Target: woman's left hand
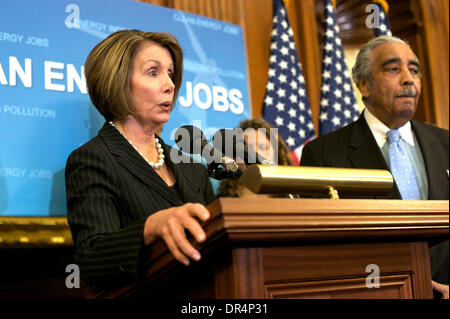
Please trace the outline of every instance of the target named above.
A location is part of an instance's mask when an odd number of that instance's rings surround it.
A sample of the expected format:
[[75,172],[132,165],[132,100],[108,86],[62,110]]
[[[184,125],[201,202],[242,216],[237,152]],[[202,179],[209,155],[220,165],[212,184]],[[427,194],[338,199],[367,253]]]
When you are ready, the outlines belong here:
[[442,294],[442,299],[449,299],[449,285],[441,284],[434,281],[432,281],[432,286],[434,291],[435,290]]

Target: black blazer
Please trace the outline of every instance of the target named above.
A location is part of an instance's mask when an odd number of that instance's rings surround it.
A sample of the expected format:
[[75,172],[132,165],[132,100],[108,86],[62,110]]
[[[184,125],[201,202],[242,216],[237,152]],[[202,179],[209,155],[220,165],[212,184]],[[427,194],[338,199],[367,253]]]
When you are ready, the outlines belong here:
[[176,182],[176,189],[170,189],[139,154],[117,130],[106,122],[97,136],[76,150],[72,152],[67,161],[65,173],[68,214],[68,220],[76,247],[75,261],[80,267],[80,274],[90,285],[97,284],[103,285],[109,282],[120,283],[124,281],[135,280],[145,271],[149,258],[150,248],[143,245],[143,234],[144,224],[148,216],[160,210],[191,202],[209,205],[215,198],[205,167],[199,163],[173,163],[171,153],[175,151],[160,139],[164,151],[166,164],[172,169]]
[[[320,137],[306,144],[302,152],[301,163],[302,166],[318,166],[333,167],[379,169],[384,169],[388,170],[388,166],[376,141],[367,124],[362,114],[358,120],[336,131]],[[417,139],[424,160],[428,183],[428,200],[449,200],[449,180],[448,176],[449,150],[449,131],[427,124],[413,120],[411,122],[412,128]],[[391,192],[388,196],[379,196],[375,198],[402,199],[396,184]]]

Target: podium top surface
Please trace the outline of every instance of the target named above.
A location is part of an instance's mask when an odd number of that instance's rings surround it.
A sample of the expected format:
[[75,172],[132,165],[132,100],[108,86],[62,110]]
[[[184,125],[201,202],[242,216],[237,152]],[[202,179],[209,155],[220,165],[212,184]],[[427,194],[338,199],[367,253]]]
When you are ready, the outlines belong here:
[[254,199],[226,198],[219,198],[207,208],[212,212],[212,216],[205,226],[207,231],[212,235],[220,232],[226,231],[228,239],[236,241],[248,241],[321,240],[383,237],[384,236],[425,236],[429,238],[435,236],[448,236],[449,222],[449,201],[418,201],[400,200],[344,199],[337,200],[329,199],[282,199],[262,198]]

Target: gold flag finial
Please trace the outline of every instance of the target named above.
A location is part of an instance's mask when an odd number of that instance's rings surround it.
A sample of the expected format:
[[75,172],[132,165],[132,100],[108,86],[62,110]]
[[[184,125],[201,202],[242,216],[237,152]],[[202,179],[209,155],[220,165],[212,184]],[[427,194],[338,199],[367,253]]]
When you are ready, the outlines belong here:
[[376,0],[373,2],[380,4],[383,8],[385,13],[388,14],[389,6],[387,0]]
[[336,0],[331,0],[332,2],[332,4],[335,11],[336,9]]

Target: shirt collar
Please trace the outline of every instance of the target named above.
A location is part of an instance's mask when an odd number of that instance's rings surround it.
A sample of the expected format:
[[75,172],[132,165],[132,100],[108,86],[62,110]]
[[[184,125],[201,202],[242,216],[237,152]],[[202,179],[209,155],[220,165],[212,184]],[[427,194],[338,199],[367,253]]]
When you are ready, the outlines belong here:
[[[386,134],[390,129],[370,112],[366,107],[364,111],[364,116],[367,123],[380,149],[387,141]],[[406,124],[399,128],[400,136],[403,140],[409,144],[414,147],[415,146],[413,133],[410,122],[409,120]]]

